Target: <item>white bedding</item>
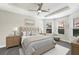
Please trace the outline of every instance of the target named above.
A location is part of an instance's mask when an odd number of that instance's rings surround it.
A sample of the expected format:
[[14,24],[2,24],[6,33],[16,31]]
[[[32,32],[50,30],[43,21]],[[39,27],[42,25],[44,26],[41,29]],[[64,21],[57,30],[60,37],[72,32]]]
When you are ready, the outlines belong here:
[[[67,48],[60,45],[56,44],[56,47],[55,48],[50,50],[43,54],[41,55],[67,55],[67,53],[71,50]],[[24,55],[22,48],[20,48],[19,51],[20,55]]]
[[54,37],[50,36],[39,35],[36,35],[32,36],[23,36],[22,38],[22,42],[20,43],[25,43],[26,46],[33,42],[45,39],[46,38],[52,37],[53,40],[53,38]]
[[[30,36],[22,36],[22,40],[21,43],[25,40],[31,39],[28,41],[32,41],[39,40],[40,37],[45,37],[47,36],[39,35],[34,35]],[[39,39],[36,39],[37,38]]]
[[53,38],[54,37],[48,36],[36,35],[38,36],[30,36],[22,38],[22,44],[21,42],[23,50],[25,54],[29,55],[30,53],[30,55],[33,54],[41,54],[47,51],[48,50],[49,50],[55,47],[55,42]]

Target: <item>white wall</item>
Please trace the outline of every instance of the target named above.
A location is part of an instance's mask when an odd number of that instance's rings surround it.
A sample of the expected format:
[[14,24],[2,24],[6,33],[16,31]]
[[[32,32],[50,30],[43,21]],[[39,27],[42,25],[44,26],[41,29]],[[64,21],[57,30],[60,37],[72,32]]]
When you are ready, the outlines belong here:
[[72,14],[73,18],[79,17],[79,10],[77,11],[76,11]]
[[[61,39],[61,40],[66,41],[68,42],[70,38],[68,37],[71,36],[72,33],[71,28],[71,21],[69,21],[73,19],[71,19],[67,16],[64,16],[66,17],[62,17],[55,20],[58,22],[61,20],[64,21],[64,34],[60,35]],[[53,30],[58,30],[57,25],[55,22],[55,27],[57,27]],[[59,31],[55,31],[53,32],[57,32]],[[71,34],[70,35],[70,33],[71,33]]]
[[43,32],[43,19],[38,19],[40,18],[34,20],[36,20],[35,24],[37,28],[38,26],[40,30],[40,33]]
[[43,33],[46,33],[46,25],[47,23],[51,23],[52,27],[52,34],[54,30],[54,24],[53,19],[42,19],[43,21],[43,27],[42,27],[43,29]]
[[57,19],[60,20],[64,19],[64,32],[65,30],[64,35],[64,40],[71,42],[73,37],[73,22],[74,18],[79,17],[79,11],[77,11],[73,13],[69,16],[68,16],[61,18]]
[[1,11],[0,9],[0,46],[5,46],[6,42],[5,44],[6,40],[6,36],[10,34],[15,26],[16,27],[17,27],[24,24],[24,21],[23,20],[27,17],[19,15],[11,13],[5,11]]
[[[3,46],[5,46],[6,42],[6,36],[10,34],[12,31],[14,27],[16,27],[24,25],[24,19],[31,18],[32,19],[34,18],[28,17],[21,15],[16,14],[5,11],[0,10],[0,47]],[[39,26],[41,26],[40,24]],[[37,26],[38,26],[38,25],[37,24]]]
[[58,21],[59,20],[55,19],[53,21],[54,24],[52,25],[54,26],[53,29],[53,34],[58,34]]

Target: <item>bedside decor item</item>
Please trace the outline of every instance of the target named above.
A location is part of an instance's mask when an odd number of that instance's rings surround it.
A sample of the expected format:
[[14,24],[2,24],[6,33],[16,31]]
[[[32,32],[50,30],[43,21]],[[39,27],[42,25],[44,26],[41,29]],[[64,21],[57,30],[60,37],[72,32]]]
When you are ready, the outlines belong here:
[[20,31],[19,27],[15,27],[13,30],[13,35],[16,36],[21,36],[22,34]]
[[16,26],[13,30],[14,34],[14,36],[16,36],[18,28]]

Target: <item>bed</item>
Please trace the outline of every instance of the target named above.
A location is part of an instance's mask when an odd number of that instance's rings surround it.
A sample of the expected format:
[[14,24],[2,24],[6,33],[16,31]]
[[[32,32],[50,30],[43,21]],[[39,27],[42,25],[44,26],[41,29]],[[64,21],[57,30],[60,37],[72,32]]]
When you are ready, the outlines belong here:
[[[23,55],[66,55],[69,50],[69,49],[64,47],[57,44],[56,43],[53,38],[53,35],[48,35],[50,34],[44,35],[40,35],[39,33],[39,29],[34,27],[20,27],[20,34],[22,34],[22,39],[21,43],[22,47],[20,50],[19,48],[20,52],[22,52],[22,56]],[[23,35],[22,32],[25,32]],[[31,35],[28,33],[31,32]],[[26,36],[26,34],[27,34],[27,35]],[[20,54],[21,54],[21,53],[20,53]]]
[[26,55],[39,55],[43,54],[49,50],[53,49],[54,48],[55,48],[56,43],[53,38],[52,36],[48,36],[40,35],[37,35],[33,36],[23,36],[22,39],[22,43],[21,41],[23,53]]
[[38,28],[33,25],[29,26],[30,25],[25,25],[27,26],[23,26],[19,27],[19,31],[22,37],[21,43],[23,52],[25,55],[39,55],[43,54],[49,50],[55,48],[56,43],[53,38],[52,35],[41,35],[39,34],[41,29]]

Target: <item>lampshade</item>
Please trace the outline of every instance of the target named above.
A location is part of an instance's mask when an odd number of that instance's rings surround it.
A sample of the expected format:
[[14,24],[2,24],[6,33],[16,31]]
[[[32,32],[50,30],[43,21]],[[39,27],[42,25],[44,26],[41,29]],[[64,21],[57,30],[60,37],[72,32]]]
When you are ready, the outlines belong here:
[[18,29],[16,26],[13,30],[13,31],[17,31]]

